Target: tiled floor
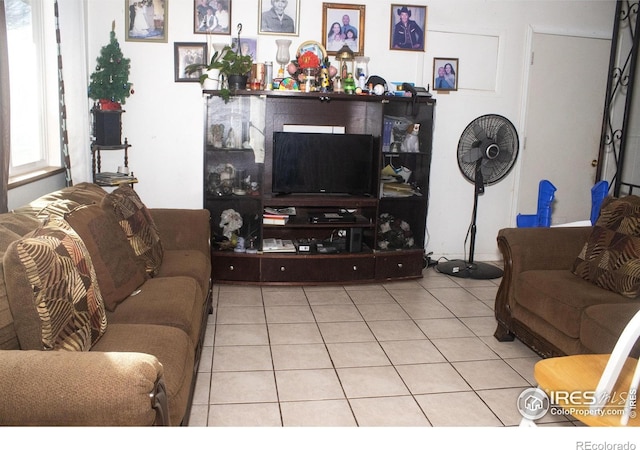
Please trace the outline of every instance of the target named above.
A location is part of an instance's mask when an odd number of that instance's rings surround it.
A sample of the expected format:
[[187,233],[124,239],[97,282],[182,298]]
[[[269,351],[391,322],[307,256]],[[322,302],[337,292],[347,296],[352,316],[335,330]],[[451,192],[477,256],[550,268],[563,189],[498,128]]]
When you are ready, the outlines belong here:
[[[421,280],[370,285],[287,287],[216,286],[214,293],[215,312],[210,318],[190,419],[191,426],[506,426],[517,426],[521,417],[516,408],[516,399],[523,390],[533,384],[532,369],[538,357],[519,341],[500,343],[493,338],[495,323],[492,307],[500,280],[474,280],[451,277],[427,268]],[[546,419],[549,424],[572,425],[567,419],[558,416]]]

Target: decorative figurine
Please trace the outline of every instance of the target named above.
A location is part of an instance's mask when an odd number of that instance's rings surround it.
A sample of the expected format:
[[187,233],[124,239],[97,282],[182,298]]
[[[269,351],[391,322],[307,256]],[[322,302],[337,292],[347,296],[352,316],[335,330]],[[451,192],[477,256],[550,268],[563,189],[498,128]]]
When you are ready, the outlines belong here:
[[222,212],[219,227],[223,228],[223,235],[228,239],[233,242],[237,243],[237,237],[236,232],[242,227],[243,223],[242,216],[238,212],[233,209],[227,209]]

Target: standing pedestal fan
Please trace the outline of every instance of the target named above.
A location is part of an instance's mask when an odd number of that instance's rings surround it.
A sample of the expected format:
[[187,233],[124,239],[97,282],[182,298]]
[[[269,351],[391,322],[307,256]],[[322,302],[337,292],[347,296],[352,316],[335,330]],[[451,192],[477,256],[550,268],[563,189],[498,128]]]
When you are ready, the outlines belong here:
[[439,272],[462,278],[485,279],[500,278],[504,272],[494,265],[474,261],[478,199],[479,195],[484,193],[485,185],[495,184],[506,176],[513,167],[518,153],[519,143],[517,132],[512,123],[504,117],[496,114],[490,114],[481,116],[472,121],[464,130],[458,143],[457,156],[459,167],[462,173],[470,182],[474,183],[474,200],[470,233],[471,234],[469,260],[454,260],[438,263],[436,267]]

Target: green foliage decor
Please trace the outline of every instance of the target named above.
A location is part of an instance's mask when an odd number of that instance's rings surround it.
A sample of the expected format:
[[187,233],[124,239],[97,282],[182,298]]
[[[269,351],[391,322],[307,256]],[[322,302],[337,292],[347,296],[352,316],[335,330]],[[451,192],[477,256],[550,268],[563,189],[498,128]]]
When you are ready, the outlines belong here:
[[[221,52],[215,52],[207,65],[202,63],[188,65],[185,69],[185,73],[190,74],[201,71],[203,72],[198,79],[202,85],[208,77],[206,71],[218,69],[222,75],[226,78],[230,75],[246,75],[251,71],[253,62],[251,55],[242,55],[236,52],[232,46],[225,46]],[[222,88],[219,95],[227,102],[231,92],[226,88]]]
[[132,88],[132,84],[128,80],[130,69],[130,59],[124,58],[115,34],[115,20],[112,24],[112,29],[110,33],[110,42],[100,50],[100,54],[97,59],[97,64],[95,72],[90,75],[91,81],[88,88],[88,94],[89,98],[96,100],[104,99],[125,104],[127,98],[133,93]]

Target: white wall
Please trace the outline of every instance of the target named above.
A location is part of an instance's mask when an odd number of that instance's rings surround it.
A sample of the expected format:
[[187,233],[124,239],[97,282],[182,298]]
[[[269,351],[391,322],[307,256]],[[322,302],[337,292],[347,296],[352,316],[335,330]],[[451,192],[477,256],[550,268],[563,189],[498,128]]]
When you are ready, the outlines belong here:
[[[365,55],[370,57],[369,70],[389,81],[403,80],[426,86],[432,82],[433,57],[459,57],[459,91],[435,95],[437,102],[432,165],[427,249],[437,257],[459,258],[465,255],[464,243],[471,216],[474,187],[460,174],[456,161],[456,148],[461,133],[469,122],[480,115],[494,113],[506,116],[521,130],[527,56],[527,38],[530,27],[566,34],[610,34],[613,27],[615,4],[614,0],[554,1],[433,0],[425,3],[428,7],[426,52],[389,51],[390,1],[360,1],[343,3],[366,4]],[[206,36],[193,34],[193,2],[189,0],[169,0],[169,22],[168,43],[126,42],[124,35],[125,0],[89,0],[87,5],[88,71],[92,72],[101,47],[108,43],[111,22],[116,19],[116,32],[125,57],[131,58],[131,77],[135,92],[126,102],[123,120],[123,132],[133,146],[130,152],[130,167],[141,180],[136,188],[149,207],[202,207],[202,99],[198,83],[174,83],[174,42],[206,42]],[[476,260],[494,260],[499,258],[495,238],[500,227],[515,226],[516,170],[506,178],[488,189],[480,199],[476,248]],[[275,60],[275,36],[257,35],[258,0],[232,0],[232,31],[239,21],[243,24],[242,37],[258,37],[258,61]],[[300,35],[293,38],[292,50],[305,40],[321,40],[322,0],[305,0],[301,2]],[[213,36],[213,42],[223,42],[231,37]],[[74,172],[74,182],[81,181],[82,174]]]

